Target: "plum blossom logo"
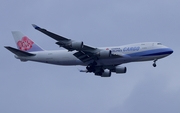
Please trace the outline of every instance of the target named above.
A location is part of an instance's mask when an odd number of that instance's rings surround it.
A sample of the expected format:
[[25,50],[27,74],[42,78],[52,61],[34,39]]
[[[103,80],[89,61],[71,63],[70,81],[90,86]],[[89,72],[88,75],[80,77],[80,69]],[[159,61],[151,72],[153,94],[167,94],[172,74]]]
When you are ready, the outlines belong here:
[[32,46],[34,42],[29,39],[28,37],[24,36],[22,39],[17,42],[17,44],[20,50],[25,51],[26,51],[32,48]]

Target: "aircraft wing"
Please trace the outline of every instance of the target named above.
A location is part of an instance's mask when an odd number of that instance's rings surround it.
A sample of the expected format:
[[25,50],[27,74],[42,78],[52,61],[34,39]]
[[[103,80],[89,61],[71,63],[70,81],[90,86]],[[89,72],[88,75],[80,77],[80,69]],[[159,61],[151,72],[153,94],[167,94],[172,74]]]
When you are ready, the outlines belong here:
[[[87,62],[92,60],[96,60],[100,58],[99,57],[100,51],[102,51],[102,49],[97,48],[86,45],[82,42],[77,42],[72,40],[56,34],[49,31],[34,24],[31,25],[35,28],[35,29],[39,31],[56,40],[57,41],[56,44],[68,50],[69,51],[77,50],[76,51],[78,52],[74,53],[74,56],[81,60],[83,62]],[[111,55],[111,57],[122,57],[119,55]]]
[[58,41],[67,41],[71,40],[64,37],[58,35],[48,31],[46,29],[42,28],[41,28],[38,26],[34,24],[31,25],[37,30],[45,34]]
[[84,45],[82,41],[82,43],[80,42],[76,42],[72,40],[56,34],[49,31],[34,24],[31,25],[37,30],[56,40],[57,41],[56,44],[57,44],[61,47],[63,47],[68,50],[71,51],[80,49],[80,48],[75,48],[71,47],[74,46],[71,44],[75,44],[73,45],[78,46],[78,44],[82,44],[83,44],[83,49],[82,47],[81,50],[84,51],[91,51],[97,49],[87,45]]

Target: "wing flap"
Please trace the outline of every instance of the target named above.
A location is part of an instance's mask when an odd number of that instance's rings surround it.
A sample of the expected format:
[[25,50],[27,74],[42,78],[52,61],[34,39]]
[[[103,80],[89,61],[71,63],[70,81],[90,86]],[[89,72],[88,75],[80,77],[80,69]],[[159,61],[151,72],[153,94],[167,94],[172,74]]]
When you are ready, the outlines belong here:
[[79,59],[83,62],[87,62],[93,60],[95,58],[90,54],[86,53],[82,51],[80,51],[73,54],[73,55]]

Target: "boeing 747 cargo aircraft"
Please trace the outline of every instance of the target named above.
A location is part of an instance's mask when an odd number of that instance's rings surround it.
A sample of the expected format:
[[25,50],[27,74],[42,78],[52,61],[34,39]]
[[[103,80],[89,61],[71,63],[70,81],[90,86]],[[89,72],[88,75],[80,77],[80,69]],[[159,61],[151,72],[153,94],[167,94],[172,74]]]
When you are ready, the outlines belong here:
[[127,69],[126,67],[122,67],[121,64],[130,63],[130,62],[149,61],[153,61],[153,66],[156,67],[156,62],[157,60],[165,57],[173,53],[173,50],[168,47],[163,45],[159,42],[145,42],[125,45],[121,46],[107,47],[94,47],[87,45],[82,41],[75,41],[56,34],[49,31],[45,29],[33,24],[32,26],[37,30],[54,39],[55,40],[57,45],[66,49],[67,50],[50,50],[52,51],[42,49],[42,48],[29,38],[18,31],[12,31],[12,34],[15,40],[18,49],[9,46],[5,46],[5,48],[15,54],[15,58],[19,59],[22,61],[32,61],[45,63],[59,65],[67,65],[65,66],[79,65],[86,66],[85,70],[80,70],[80,72],[93,73],[98,76],[105,77],[110,77],[112,72],[114,72],[118,74],[121,73],[126,73]]

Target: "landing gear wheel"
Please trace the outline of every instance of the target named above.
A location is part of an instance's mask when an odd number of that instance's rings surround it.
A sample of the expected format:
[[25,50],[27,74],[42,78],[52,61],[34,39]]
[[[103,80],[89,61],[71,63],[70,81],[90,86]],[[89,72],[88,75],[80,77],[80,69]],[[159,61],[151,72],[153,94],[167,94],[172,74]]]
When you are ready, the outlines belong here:
[[153,63],[153,67],[156,67],[156,63]]
[[93,61],[95,62],[90,63],[86,68],[88,71],[89,72],[94,72],[95,71],[95,67],[97,64],[97,62]]
[[158,66],[156,64],[157,59],[155,59],[153,64],[153,68],[154,67]]

